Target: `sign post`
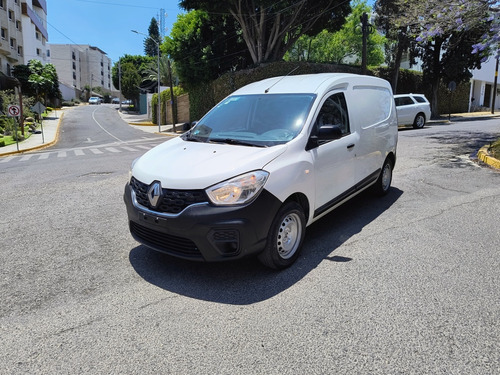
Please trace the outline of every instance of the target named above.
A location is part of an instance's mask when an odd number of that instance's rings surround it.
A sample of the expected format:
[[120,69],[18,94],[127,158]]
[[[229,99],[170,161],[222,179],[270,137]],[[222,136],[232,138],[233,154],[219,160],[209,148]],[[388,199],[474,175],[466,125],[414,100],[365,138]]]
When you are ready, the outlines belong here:
[[[20,117],[20,115],[21,111],[19,106],[17,105],[9,105],[8,108],[8,113],[10,117]],[[15,125],[16,124],[14,132],[16,140],[17,151],[19,151],[19,141],[18,130],[17,121],[15,121]]]
[[41,114],[46,110],[46,108],[41,102],[37,102],[32,108],[31,106],[31,110],[36,113],[40,116],[40,120],[42,136],[42,143],[44,143],[43,121],[43,118]]

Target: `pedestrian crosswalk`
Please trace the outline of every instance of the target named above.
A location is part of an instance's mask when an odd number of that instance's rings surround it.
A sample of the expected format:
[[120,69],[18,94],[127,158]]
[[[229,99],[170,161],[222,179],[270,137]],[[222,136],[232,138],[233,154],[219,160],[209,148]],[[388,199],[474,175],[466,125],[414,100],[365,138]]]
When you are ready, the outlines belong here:
[[143,153],[157,145],[160,142],[156,142],[153,144],[150,143],[146,144],[123,144],[94,147],[96,146],[90,147],[60,150],[13,155],[5,157],[0,157],[0,165],[9,163],[14,161],[21,162],[31,162],[41,160],[66,158],[71,157],[80,157],[122,153],[131,152]]

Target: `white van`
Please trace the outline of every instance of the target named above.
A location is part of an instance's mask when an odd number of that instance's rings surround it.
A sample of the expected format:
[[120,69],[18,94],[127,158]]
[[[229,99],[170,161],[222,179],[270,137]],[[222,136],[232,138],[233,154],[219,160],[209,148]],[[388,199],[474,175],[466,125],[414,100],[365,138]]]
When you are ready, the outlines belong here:
[[245,86],[224,99],[210,111],[189,131],[152,149],[133,162],[130,181],[126,184],[124,198],[126,203],[131,233],[136,240],[153,249],[182,258],[203,261],[217,261],[235,259],[256,254],[264,265],[278,269],[289,267],[298,257],[306,227],[363,190],[372,187],[382,195],[388,192],[396,159],[397,121],[392,91],[388,82],[374,77],[336,73],[273,77]]

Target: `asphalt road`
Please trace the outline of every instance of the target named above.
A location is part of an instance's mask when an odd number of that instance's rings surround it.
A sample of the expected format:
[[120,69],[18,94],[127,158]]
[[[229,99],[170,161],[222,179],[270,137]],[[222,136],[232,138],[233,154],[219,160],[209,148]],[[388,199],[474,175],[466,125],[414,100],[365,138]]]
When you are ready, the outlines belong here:
[[193,263],[170,258],[139,245],[129,235],[122,195],[131,161],[166,138],[134,130],[124,123],[110,106],[84,107],[65,113],[60,142],[53,148],[0,161],[2,208],[0,212],[1,251],[0,374],[196,374],[498,374],[500,370],[500,256],[499,209],[500,173],[472,160],[469,155],[500,134],[500,120],[473,121],[401,131],[392,191],[381,200],[364,194],[308,228],[302,255],[293,267],[278,273],[264,268],[255,260],[215,264]]

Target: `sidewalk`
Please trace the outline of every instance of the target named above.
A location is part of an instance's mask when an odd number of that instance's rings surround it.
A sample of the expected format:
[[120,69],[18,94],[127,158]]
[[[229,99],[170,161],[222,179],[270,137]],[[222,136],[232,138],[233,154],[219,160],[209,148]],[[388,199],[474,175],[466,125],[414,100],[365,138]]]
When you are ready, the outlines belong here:
[[28,139],[8,146],[0,147],[0,157],[40,149],[51,146],[57,142],[59,135],[59,130],[60,124],[63,118],[65,109],[54,110],[54,111],[50,113],[50,117],[45,118],[42,123],[42,127],[36,130],[43,130],[43,133],[37,134],[31,134]]
[[147,132],[159,134],[172,136],[176,136],[184,132],[183,128],[183,124],[180,123],[176,125],[176,133],[173,133],[173,124],[166,124],[159,126],[157,124],[153,124],[147,114],[138,114],[134,112],[129,112],[125,110],[119,111],[118,109],[117,112],[124,121],[130,125],[139,129]]

